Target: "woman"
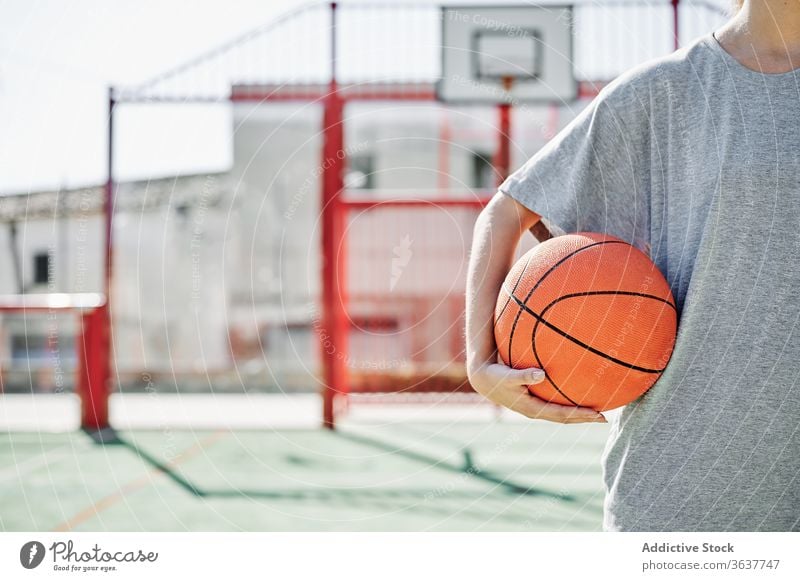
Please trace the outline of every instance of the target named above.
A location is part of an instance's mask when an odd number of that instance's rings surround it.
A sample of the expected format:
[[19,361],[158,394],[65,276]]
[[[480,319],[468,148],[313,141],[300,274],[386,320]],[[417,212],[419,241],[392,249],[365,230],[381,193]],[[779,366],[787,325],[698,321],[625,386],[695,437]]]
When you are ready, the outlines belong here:
[[605,530],[800,530],[800,197],[800,1],[794,0],[745,0],[733,18],[720,29],[669,56],[636,68],[609,85],[569,126],[503,184],[476,224],[467,290],[467,353],[469,378],[476,390],[495,402],[532,418],[568,423],[606,421],[602,415],[590,409],[554,405],[533,397],[525,387],[543,380],[541,369],[514,370],[497,363],[492,324],[494,302],[522,234],[537,225],[564,231],[598,231],[618,236],[646,250],[670,283],[680,311],[678,340],[669,366],[655,386],[614,420],[602,462],[605,488],[604,523]]

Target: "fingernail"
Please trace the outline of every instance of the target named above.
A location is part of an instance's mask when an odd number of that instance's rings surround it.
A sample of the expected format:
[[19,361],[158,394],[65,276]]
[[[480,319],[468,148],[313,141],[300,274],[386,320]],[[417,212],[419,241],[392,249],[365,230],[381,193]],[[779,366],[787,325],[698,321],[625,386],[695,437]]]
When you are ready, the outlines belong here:
[[542,381],[545,377],[545,372],[542,370],[537,370],[533,372],[532,373],[532,380],[537,382]]
[[601,423],[607,423],[607,419],[601,414],[595,419],[596,422]]

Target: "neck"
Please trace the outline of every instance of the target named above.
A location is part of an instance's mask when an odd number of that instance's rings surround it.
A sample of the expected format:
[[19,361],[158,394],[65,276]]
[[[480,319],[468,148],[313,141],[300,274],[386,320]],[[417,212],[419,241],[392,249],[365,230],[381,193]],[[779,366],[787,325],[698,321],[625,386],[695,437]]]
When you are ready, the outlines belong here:
[[800,0],[744,0],[743,6],[733,18],[714,34],[724,48],[745,66],[765,72],[785,72],[800,67]]
[[753,39],[762,43],[765,48],[785,49],[788,47],[800,45],[800,0],[745,0],[744,5],[736,18],[741,18],[743,26]]

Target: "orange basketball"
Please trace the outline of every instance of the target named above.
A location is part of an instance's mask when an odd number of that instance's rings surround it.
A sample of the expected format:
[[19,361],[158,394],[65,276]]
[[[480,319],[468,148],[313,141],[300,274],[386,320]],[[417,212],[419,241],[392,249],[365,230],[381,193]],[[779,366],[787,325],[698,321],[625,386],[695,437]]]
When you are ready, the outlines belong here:
[[545,381],[528,387],[532,394],[547,401],[565,405],[581,405],[601,411],[620,407],[638,398],[656,382],[668,363],[674,346],[677,326],[677,310],[668,284],[657,268],[645,254],[623,241],[604,234],[579,233],[556,237],[538,245],[524,255],[510,271],[499,294],[495,314],[495,336],[500,357],[505,364],[515,368],[537,367],[545,370]]

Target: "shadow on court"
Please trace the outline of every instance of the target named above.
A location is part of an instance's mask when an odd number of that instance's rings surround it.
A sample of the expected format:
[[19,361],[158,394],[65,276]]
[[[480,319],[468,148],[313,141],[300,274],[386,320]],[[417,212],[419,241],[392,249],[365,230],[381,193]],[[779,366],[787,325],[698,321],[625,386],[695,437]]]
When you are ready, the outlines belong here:
[[[160,460],[130,440],[115,434],[104,441],[99,443],[106,445],[118,445],[127,448],[187,492],[199,497],[223,497],[240,496],[248,498],[259,498],[280,499],[286,498],[301,499],[315,498],[319,500],[339,498],[416,497],[424,497],[430,490],[399,489],[395,490],[371,490],[330,488],[322,490],[277,491],[252,489],[237,489],[219,490],[203,489],[183,477],[168,463]],[[469,448],[462,450],[464,461],[460,466],[455,466],[436,458],[408,450],[398,449],[387,443],[375,438],[370,438],[351,433],[332,432],[331,437],[345,438],[357,443],[367,445],[454,473],[467,475],[500,487],[509,494],[530,495],[539,495],[570,503],[578,502],[578,498],[572,494],[562,494],[516,483],[503,477],[481,469],[474,464]]]
[[602,514],[599,459],[605,434],[597,429],[571,432],[548,426],[477,425],[439,426],[425,424],[401,429],[355,427],[332,432],[318,430],[169,432],[165,431],[105,432],[90,439],[78,433],[21,438],[16,434],[0,435],[0,458],[38,454],[43,465],[30,468],[0,503],[0,529],[9,530],[599,530]]

